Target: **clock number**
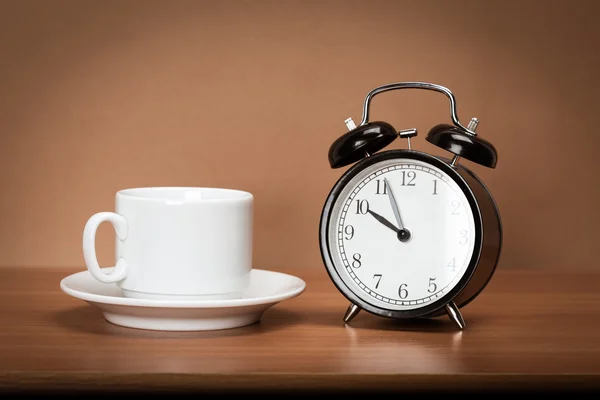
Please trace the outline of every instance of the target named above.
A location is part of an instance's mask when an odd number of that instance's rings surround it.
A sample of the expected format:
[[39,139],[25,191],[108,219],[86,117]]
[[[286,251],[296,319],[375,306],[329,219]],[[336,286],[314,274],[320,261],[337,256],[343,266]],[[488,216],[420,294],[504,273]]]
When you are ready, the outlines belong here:
[[433,182],[433,193],[431,194],[436,195],[438,194],[437,191],[437,179],[434,179]]
[[356,252],[353,256],[352,267],[356,269],[360,268],[362,264],[361,261],[361,254],[357,253]]
[[378,179],[376,181],[377,186],[376,189],[376,194],[387,194],[387,185],[385,181],[386,180],[382,180]]
[[403,299],[404,299],[408,296],[408,292],[406,288],[408,284],[404,283],[399,286],[399,288],[398,293],[400,298]]
[[455,208],[453,210],[451,213],[451,215],[459,215],[460,202],[456,200],[454,200],[451,202],[451,206]]
[[369,209],[369,204],[367,200],[358,200],[357,198],[356,203],[356,214],[359,214],[366,215]]
[[415,186],[415,185],[414,181],[416,177],[416,173],[414,171],[410,171],[406,172],[407,171],[402,171],[402,181],[401,185],[404,186]]
[[448,267],[452,269],[452,272],[455,272],[457,266],[456,265],[456,261],[455,257],[447,264],[447,268]]
[[429,293],[433,293],[437,290],[437,286],[435,282],[434,282],[436,278],[429,278],[429,284],[428,291]]
[[460,231],[460,234],[461,236],[459,240],[459,244],[463,245],[467,244],[468,240],[467,233],[468,235],[468,231],[463,229],[463,230]]
[[346,225],[344,229],[345,234],[346,234],[345,238],[346,240],[350,240],[353,238],[354,234],[354,227],[351,225]]
[[377,289],[381,280],[382,276],[381,274],[375,274],[374,276],[373,274],[373,279],[377,279],[377,281],[375,287]]

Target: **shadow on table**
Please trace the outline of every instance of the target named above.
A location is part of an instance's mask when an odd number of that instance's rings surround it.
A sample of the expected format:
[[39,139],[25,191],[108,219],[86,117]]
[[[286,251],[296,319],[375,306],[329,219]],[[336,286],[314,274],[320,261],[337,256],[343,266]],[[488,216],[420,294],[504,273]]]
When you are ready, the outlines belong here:
[[[343,323],[344,310],[320,310],[322,311],[312,312],[305,322],[314,323],[320,325],[345,327],[348,326],[359,329],[365,329],[416,332],[455,332],[459,331],[458,327],[446,316],[431,318],[395,319],[373,315],[365,311],[361,311],[358,315],[347,324]],[[481,322],[485,320],[485,316],[481,315],[465,316],[467,329],[471,329],[478,326]]]
[[116,325],[107,321],[100,310],[91,306],[80,306],[56,313],[51,316],[52,322],[73,331],[94,334],[109,334],[127,337],[162,338],[202,338],[248,336],[279,330],[297,324],[301,319],[297,313],[288,310],[275,307],[266,310],[260,321],[251,325],[236,328],[210,331],[159,331],[130,328]]

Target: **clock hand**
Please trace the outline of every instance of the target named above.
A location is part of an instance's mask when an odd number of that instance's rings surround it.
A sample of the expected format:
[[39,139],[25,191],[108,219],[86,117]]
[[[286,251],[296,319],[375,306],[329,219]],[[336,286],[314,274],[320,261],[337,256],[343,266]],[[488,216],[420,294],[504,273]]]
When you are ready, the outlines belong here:
[[405,228],[400,214],[399,208],[391,187],[387,179],[384,176],[384,181],[387,188],[387,192],[396,221],[398,225],[399,230],[397,231],[398,239],[402,242],[407,242],[411,237],[410,231]]
[[395,232],[398,233],[399,229],[389,221],[385,218],[379,214],[376,213],[371,210],[367,211],[378,221]]
[[394,215],[397,223],[399,227],[399,229],[404,229],[404,226],[402,221],[397,203],[391,187],[387,179],[387,178],[384,177],[384,181],[386,185],[388,197],[391,204]]

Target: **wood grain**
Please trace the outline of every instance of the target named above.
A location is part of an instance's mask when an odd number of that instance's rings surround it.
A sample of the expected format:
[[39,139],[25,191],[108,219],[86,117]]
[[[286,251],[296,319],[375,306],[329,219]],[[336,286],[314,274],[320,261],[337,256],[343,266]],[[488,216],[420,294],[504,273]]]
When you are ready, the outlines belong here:
[[201,391],[227,391],[242,390],[269,391],[293,390],[372,391],[445,391],[492,390],[498,391],[547,390],[600,391],[600,273],[500,269],[483,293],[462,311],[469,327],[459,333],[445,316],[434,320],[394,321],[362,312],[346,327],[341,320],[348,303],[332,285],[324,270],[311,268],[283,270],[306,280],[308,289],[298,297],[278,304],[268,310],[259,323],[244,328],[207,332],[159,332],[125,328],[108,323],[96,307],[65,295],[59,288],[60,279],[79,270],[40,268],[0,268],[0,388],[12,391],[58,390]]

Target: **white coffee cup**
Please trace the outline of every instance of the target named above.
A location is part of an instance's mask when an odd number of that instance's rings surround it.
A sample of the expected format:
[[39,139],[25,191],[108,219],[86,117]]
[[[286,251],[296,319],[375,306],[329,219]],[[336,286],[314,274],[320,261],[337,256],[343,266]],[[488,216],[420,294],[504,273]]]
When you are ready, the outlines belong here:
[[[252,259],[253,194],[232,189],[189,187],[149,187],[120,190],[116,195],[116,212],[101,212],[94,215],[87,221],[83,235],[83,254],[89,273],[99,281],[105,283],[116,283],[127,297],[166,300],[214,300],[238,298],[249,283]],[[95,238],[98,226],[105,221],[112,223],[116,232],[116,266],[108,273],[100,268],[96,257]]]

